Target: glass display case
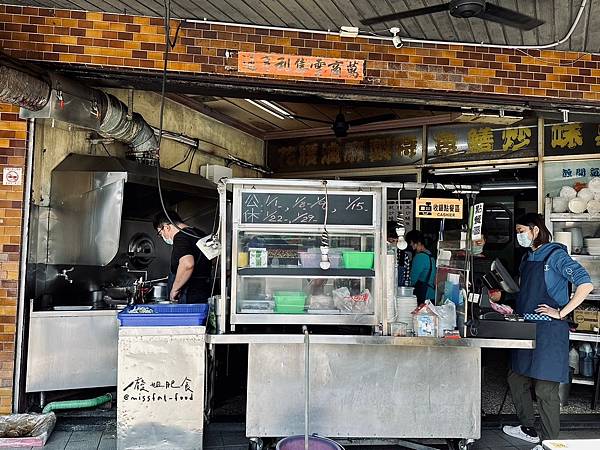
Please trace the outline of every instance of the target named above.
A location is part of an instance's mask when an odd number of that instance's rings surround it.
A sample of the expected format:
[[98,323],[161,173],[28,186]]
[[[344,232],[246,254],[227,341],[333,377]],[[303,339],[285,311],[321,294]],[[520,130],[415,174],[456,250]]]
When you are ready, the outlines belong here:
[[[275,188],[269,186],[269,192],[235,185],[233,195],[230,290],[231,294],[230,319],[232,327],[238,324],[312,324],[335,325],[376,325],[381,297],[379,274],[381,269],[379,192],[338,190],[300,192],[296,189]],[[321,269],[324,227],[326,231],[327,259],[330,268]],[[328,214],[326,227],[324,225],[326,207]],[[346,207],[359,209],[354,213]]]

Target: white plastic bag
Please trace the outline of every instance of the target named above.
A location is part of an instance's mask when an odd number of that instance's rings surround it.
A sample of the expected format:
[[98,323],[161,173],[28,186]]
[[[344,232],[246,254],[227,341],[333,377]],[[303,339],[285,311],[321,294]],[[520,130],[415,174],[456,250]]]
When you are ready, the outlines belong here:
[[444,336],[444,330],[455,330],[457,322],[456,319],[456,305],[451,300],[446,300],[443,305],[437,307],[437,310],[440,316],[439,327],[439,336]]

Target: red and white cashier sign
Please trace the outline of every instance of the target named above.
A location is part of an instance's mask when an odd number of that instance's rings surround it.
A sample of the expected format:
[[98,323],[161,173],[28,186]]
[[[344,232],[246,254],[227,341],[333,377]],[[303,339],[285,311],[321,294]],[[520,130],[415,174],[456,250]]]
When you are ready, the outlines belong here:
[[20,168],[10,167],[4,167],[3,170],[3,185],[21,185],[23,178],[23,169],[19,167]]

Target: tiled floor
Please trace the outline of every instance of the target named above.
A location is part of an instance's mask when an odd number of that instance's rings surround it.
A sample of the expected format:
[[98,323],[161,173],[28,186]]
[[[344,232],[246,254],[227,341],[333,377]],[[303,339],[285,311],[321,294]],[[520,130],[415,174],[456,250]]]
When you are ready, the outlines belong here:
[[[75,431],[55,430],[43,450],[116,450],[116,434],[112,425],[103,431],[95,430],[79,430]],[[243,424],[235,423],[216,423],[208,426],[205,433],[204,449],[209,450],[248,450],[248,441],[245,435]],[[483,429],[481,438],[473,445],[473,450],[530,450],[535,446],[505,435],[499,429]],[[573,431],[561,431],[561,439],[600,439],[600,429],[584,429]],[[375,447],[357,446],[351,446],[350,450],[399,450],[404,447],[392,446],[379,446]],[[444,445],[431,445],[443,449]]]

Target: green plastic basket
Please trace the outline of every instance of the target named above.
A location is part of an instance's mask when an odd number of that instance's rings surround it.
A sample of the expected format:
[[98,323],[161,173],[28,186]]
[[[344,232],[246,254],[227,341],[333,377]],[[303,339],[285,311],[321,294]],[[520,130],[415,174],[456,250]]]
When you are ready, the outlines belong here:
[[349,269],[372,269],[374,262],[374,252],[360,252],[356,251],[354,252],[344,252],[342,256],[344,268]]
[[273,297],[275,302],[275,306],[300,306],[304,307],[307,295],[303,292],[278,291],[274,293]]
[[303,305],[276,305],[274,309],[275,313],[288,314],[304,314],[305,312],[305,306]]

